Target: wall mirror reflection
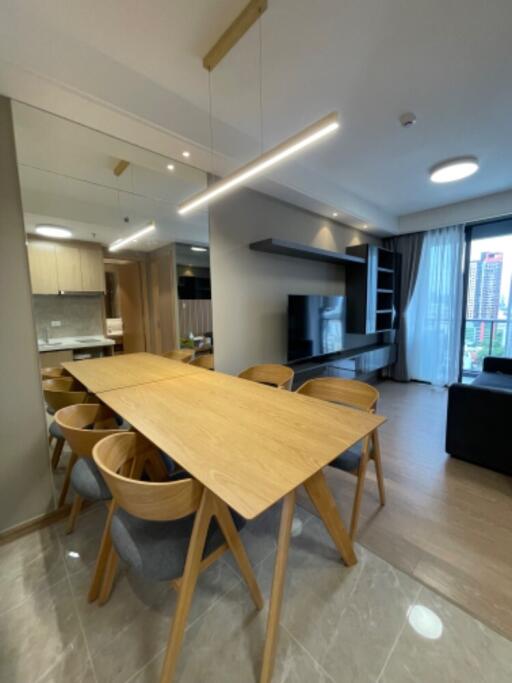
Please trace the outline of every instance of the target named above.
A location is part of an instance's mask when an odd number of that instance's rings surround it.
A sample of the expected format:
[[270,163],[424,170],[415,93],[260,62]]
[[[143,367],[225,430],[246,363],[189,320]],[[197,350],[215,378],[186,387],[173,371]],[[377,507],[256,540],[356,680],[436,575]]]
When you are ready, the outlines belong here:
[[[140,352],[171,354],[189,346],[200,355],[213,352],[209,276],[208,217],[206,209],[183,217],[177,213],[177,203],[206,186],[206,174],[190,166],[23,104],[13,105],[16,144],[33,300],[33,310],[40,364],[47,374],[58,373],[62,363],[107,355]],[[56,498],[61,504],[67,499],[63,489],[70,451],[50,433]],[[48,406],[48,426],[53,425],[52,407]]]

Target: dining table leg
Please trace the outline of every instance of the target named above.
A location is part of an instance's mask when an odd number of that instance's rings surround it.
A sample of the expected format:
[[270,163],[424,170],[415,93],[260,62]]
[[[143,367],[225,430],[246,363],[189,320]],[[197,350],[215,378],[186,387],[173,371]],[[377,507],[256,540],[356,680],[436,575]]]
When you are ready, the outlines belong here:
[[267,683],[271,681],[275,660],[279,623],[286,573],[286,568],[296,497],[295,490],[285,496],[281,516],[276,557],[269,608],[266,637],[260,679],[260,683]]
[[351,566],[357,563],[357,559],[353,547],[352,541],[342,522],[335,500],[326,482],[324,472],[320,470],[303,484],[309,496],[340,554],[344,562],[347,566]]

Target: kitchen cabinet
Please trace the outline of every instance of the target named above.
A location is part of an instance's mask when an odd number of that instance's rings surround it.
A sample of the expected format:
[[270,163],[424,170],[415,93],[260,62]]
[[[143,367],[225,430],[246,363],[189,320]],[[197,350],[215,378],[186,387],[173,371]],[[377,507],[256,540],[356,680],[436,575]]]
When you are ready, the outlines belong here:
[[33,294],[57,294],[61,292],[105,292],[105,277],[102,247],[97,244],[75,243],[64,243],[48,240],[28,239],[28,255]]
[[57,268],[58,287],[60,291],[77,292],[82,292],[82,286],[81,268],[80,257],[80,248],[77,246],[59,243],[55,245],[56,252]]
[[55,243],[44,240],[30,240],[28,243],[28,256],[32,290],[34,294],[57,294],[59,289],[58,282]]
[[102,247],[95,245],[81,245],[79,249],[80,253],[80,259],[81,279],[82,291],[105,292],[105,276]]
[[40,352],[39,355],[39,361],[41,367],[51,367],[60,366],[61,363],[65,362],[69,362],[73,360],[73,350],[58,350],[54,351]]

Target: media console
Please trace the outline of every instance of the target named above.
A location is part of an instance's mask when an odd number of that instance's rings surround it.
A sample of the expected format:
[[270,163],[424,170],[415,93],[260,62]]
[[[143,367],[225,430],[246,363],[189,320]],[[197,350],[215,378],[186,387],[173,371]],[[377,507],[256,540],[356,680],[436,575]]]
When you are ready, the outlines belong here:
[[378,380],[380,371],[396,362],[396,343],[376,344],[370,346],[347,349],[331,356],[305,361],[297,361],[286,364],[294,370],[295,374],[293,389],[297,388],[307,380],[320,377],[340,377],[358,380],[371,383]]

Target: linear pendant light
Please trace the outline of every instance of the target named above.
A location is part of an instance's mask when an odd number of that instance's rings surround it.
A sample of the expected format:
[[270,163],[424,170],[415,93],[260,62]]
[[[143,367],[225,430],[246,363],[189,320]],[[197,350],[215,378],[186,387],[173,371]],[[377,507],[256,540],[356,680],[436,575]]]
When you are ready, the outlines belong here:
[[116,240],[114,243],[109,246],[109,252],[114,252],[118,250],[122,247],[134,241],[150,232],[155,231],[155,225],[156,224],[152,223],[143,229],[126,238]]
[[270,167],[311,145],[339,128],[338,114],[334,112],[307,127],[270,150],[261,155],[251,162],[202,191],[194,195],[178,206],[178,214],[184,215],[196,208],[215,199],[266,170]]

